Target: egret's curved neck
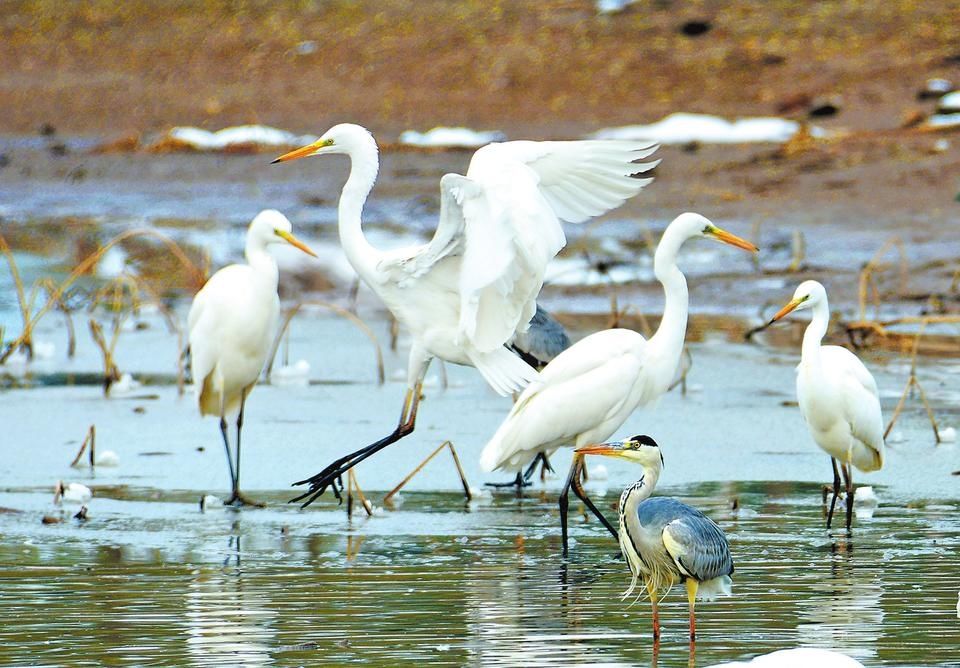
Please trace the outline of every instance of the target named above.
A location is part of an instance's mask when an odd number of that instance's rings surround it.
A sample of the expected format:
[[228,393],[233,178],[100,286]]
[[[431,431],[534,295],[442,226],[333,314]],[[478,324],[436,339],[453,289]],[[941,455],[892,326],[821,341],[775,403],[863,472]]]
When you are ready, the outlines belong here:
[[656,350],[658,358],[670,366],[670,377],[666,382],[671,382],[681,357],[688,317],[688,287],[684,276],[677,265],[677,257],[680,247],[687,237],[676,233],[675,229],[667,228],[656,250],[654,261],[654,271],[656,278],[663,284],[665,295],[665,305],[662,319],[656,332],[649,341],[650,346]]
[[252,238],[248,235],[245,248],[245,257],[249,265],[253,268],[257,275],[263,279],[273,290],[277,290],[279,275],[276,260],[268,252],[266,246],[262,241]]
[[371,246],[363,234],[361,227],[362,211],[366,200],[375,182],[379,166],[377,146],[372,137],[367,136],[364,141],[354,144],[348,152],[351,162],[351,170],[340,196],[338,213],[340,242],[350,263],[361,276],[369,282],[379,260],[379,252]]
[[801,361],[806,364],[819,363],[821,356],[821,342],[827,332],[829,321],[829,307],[825,299],[816,303],[812,309],[812,318],[804,333],[802,348]]

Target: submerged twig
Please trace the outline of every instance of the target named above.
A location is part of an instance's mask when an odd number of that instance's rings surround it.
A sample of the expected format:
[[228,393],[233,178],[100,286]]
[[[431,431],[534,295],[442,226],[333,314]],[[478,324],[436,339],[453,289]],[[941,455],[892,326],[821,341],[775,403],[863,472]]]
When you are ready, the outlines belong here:
[[384,505],[390,504],[393,497],[439,453],[445,448],[449,448],[455,465],[458,472],[467,502],[472,501],[472,494],[459,458],[452,441],[447,440],[442,443],[433,451],[397,485],[387,493],[383,500]]

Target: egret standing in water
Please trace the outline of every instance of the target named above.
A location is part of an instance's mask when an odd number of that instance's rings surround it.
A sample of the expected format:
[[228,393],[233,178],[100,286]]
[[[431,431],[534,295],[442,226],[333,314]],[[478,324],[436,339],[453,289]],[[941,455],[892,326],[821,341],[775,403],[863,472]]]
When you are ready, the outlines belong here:
[[[517,473],[541,453],[549,456],[562,445],[578,447],[606,440],[620,427],[637,407],[648,404],[663,395],[675,379],[681,360],[688,314],[688,292],[686,280],[677,265],[678,251],[686,240],[698,237],[710,238],[753,252],[758,249],[753,244],[719,228],[697,213],[684,213],[671,222],[664,232],[655,254],[653,271],[665,290],[665,307],[659,327],[649,341],[631,329],[609,329],[587,336],[560,354],[543,369],[538,380],[524,391],[505,420],[483,450],[480,460],[483,471],[504,470]],[[580,482],[581,457],[575,454],[568,478],[559,498],[563,550],[566,555],[568,494],[571,487],[615,537],[617,532],[584,494]]]
[[730,594],[734,567],[728,543],[722,529],[700,511],[673,498],[665,497],[649,498],[656,485],[663,466],[662,454],[656,442],[648,436],[638,435],[624,441],[581,447],[575,451],[580,455],[600,455],[623,458],[638,464],[644,469],[641,478],[622,492],[619,504],[619,543],[632,575],[631,584],[622,598],[630,597],[641,578],[653,606],[653,638],[660,636],[657,602],[678,582],[685,582],[689,608],[690,641],[696,638],[695,602]]
[[376,141],[366,129],[349,123],[333,126],[316,142],[278,157],[274,162],[331,154],[345,154],[351,159],[351,170],[339,200],[339,235],[345,254],[355,270],[413,337],[408,364],[406,393],[398,425],[390,435],[334,461],[316,475],[295,484],[309,484],[309,490],[294,500],[310,504],[330,486],[340,499],[341,475],[374,453],[413,432],[425,374],[432,358],[477,368],[492,388],[504,396],[520,390],[538,376],[536,371],[506,347],[518,332],[524,332],[535,312],[535,299],[541,288],[546,264],[566,244],[561,221],[578,223],[611,210],[639,192],[650,180],[633,177],[653,168],[658,162],[636,163],[657,149],[654,143],[629,141],[508,142],[488,145],[475,152],[465,176],[450,173],[440,178],[440,220],[430,243],[391,251],[378,251],[366,239],[361,228],[361,212],[377,176],[379,165]]
[[812,318],[804,334],[796,384],[799,409],[816,444],[831,456],[834,480],[832,497],[826,527],[830,528],[841,482],[839,476],[842,471],[846,493],[846,529],[851,528],[854,493],[851,465],[866,473],[882,469],[884,458],[883,421],[876,382],[870,372],[852,352],[840,346],[820,345],[828,329],[830,315],[826,291],[818,281],[808,280],[798,286],[793,299],[773,316],[770,325],[795,310],[812,309]]
[[[247,230],[245,256],[248,263],[229,265],[216,272],[195,296],[188,317],[191,370],[201,415],[218,415],[231,478],[232,493],[226,505],[263,505],[247,499],[239,490],[241,433],[245,400],[259,378],[271,346],[279,314],[278,281],[279,275],[276,261],[266,250],[271,244],[286,242],[316,258],[315,253],[292,234],[290,221],[278,211],[264,210],[255,217]],[[236,415],[236,458],[232,456],[228,437],[227,418]]]

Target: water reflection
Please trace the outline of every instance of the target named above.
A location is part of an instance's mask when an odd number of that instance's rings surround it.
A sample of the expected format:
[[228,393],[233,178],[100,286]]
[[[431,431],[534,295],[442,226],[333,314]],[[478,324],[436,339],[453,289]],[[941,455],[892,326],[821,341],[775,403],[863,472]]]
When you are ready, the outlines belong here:
[[869,555],[855,555],[853,536],[838,531],[830,541],[829,576],[811,583],[811,593],[800,607],[799,614],[801,621],[796,628],[800,645],[835,650],[862,661],[870,661],[877,657],[877,646],[883,632],[884,613],[881,604],[883,587],[868,568],[870,562],[861,562],[860,557],[870,559]]
[[242,564],[241,537],[238,533],[230,536],[223,567],[215,569],[203,568],[195,570],[185,593],[187,648],[192,666],[229,665],[255,667],[272,663],[271,649],[275,644],[275,632],[272,625],[276,616],[265,597],[253,587],[245,586],[245,574]]

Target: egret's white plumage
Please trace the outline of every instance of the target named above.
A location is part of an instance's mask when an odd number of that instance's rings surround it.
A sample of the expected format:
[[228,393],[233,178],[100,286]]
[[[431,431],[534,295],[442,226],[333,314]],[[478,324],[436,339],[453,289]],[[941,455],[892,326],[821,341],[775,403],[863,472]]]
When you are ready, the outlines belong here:
[[505,347],[531,321],[547,263],[566,244],[561,222],[579,223],[617,207],[651,181],[632,176],[652,169],[658,162],[636,163],[656,150],[653,143],[630,141],[516,141],[486,145],[475,152],[465,176],[447,173],[440,180],[440,214],[437,229],[430,243],[391,251],[373,249],[361,230],[361,212],[379,171],[377,144],[368,131],[358,125],[340,124],[327,131],[318,141],[279,157],[277,161],[335,153],[349,155],[352,167],[339,201],[340,243],[356,271],[412,335],[407,378],[407,393],[401,420],[393,434],[337,461],[309,480],[308,503],[353,465],[413,430],[422,381],[432,358],[476,367],[493,389],[505,395],[519,390],[538,377],[536,371]]
[[620,498],[618,538],[623,556],[631,571],[631,583],[623,598],[630,597],[641,579],[653,606],[653,630],[655,638],[660,636],[657,602],[678,582],[686,582],[690,619],[690,637],[693,641],[696,635],[695,602],[731,594],[734,565],[726,536],[718,525],[700,511],[671,497],[651,497],[663,467],[663,457],[658,445],[650,436],[638,435],[624,441],[587,446],[577,449],[579,455],[601,455],[626,459],[640,465],[644,473],[638,481],[624,490]]
[[[590,334],[554,358],[540,373],[540,377],[523,392],[505,420],[485,447],[479,460],[483,471],[501,470],[518,471],[542,452],[548,456],[561,446],[579,447],[606,440],[620,427],[637,407],[648,404],[666,392],[676,375],[681,359],[688,313],[688,293],[686,281],[677,264],[677,254],[685,240],[696,237],[713,238],[749,250],[756,250],[755,246],[718,228],[700,214],[684,213],[669,224],[655,252],[654,272],[665,290],[665,307],[658,331],[648,340],[634,330],[612,329]],[[561,514],[565,517],[566,486],[561,497]],[[566,527],[564,522],[563,531],[565,545]]]
[[836,465],[839,461],[847,484],[847,525],[849,529],[853,502],[853,494],[851,465],[864,472],[878,471],[884,463],[883,423],[876,382],[865,366],[851,351],[838,346],[820,344],[828,329],[830,317],[826,291],[818,281],[808,280],[798,286],[793,299],[776,314],[771,322],[778,320],[794,310],[813,309],[812,319],[804,334],[800,363],[797,368],[797,395],[801,413],[815,442],[832,457],[834,469],[834,497],[828,520],[829,527],[840,481]]
[[[244,401],[256,383],[263,368],[273,339],[279,311],[278,284],[279,274],[276,262],[266,249],[272,244],[286,242],[312,255],[312,251],[291,234],[291,225],[285,216],[275,210],[265,210],[256,216],[248,228],[245,252],[247,263],[229,265],[216,272],[195,296],[188,317],[188,334],[191,357],[191,369],[199,408],[202,415],[219,416],[230,469],[233,495],[227,504],[246,502],[239,492],[240,435]],[[226,430],[226,419],[237,415],[237,444],[236,467],[231,456]]]

